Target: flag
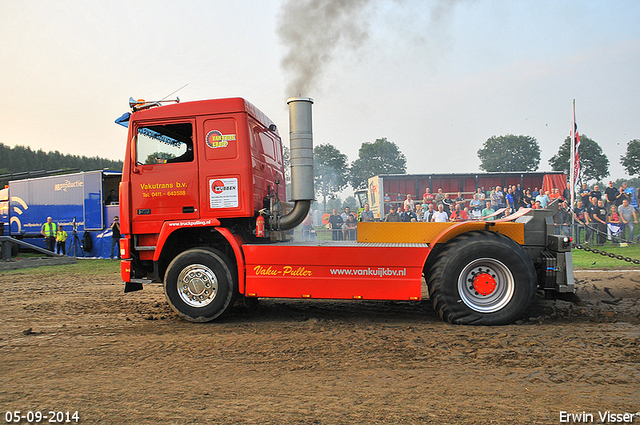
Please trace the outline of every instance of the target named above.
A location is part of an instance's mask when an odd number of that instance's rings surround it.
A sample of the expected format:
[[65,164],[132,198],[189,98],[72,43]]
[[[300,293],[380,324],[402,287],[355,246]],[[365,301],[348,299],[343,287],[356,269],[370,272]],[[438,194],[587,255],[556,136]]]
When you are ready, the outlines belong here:
[[576,185],[577,190],[579,190],[579,184],[581,168],[580,166],[579,151],[580,142],[579,133],[577,127],[577,123],[575,123],[575,113],[574,116],[574,133],[575,137],[574,142],[574,150],[575,154],[574,163],[574,181]]
[[571,144],[570,173],[570,182],[573,189],[573,193],[571,198],[572,202],[572,206],[575,199],[574,194],[580,193],[580,183],[579,185],[581,171],[579,153],[580,140],[575,117],[575,98],[573,104],[572,129],[570,133]]

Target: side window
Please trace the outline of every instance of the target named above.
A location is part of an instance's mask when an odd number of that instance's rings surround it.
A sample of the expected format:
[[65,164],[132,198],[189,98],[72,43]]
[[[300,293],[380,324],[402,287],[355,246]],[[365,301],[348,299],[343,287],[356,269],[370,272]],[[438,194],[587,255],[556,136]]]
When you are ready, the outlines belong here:
[[190,162],[194,160],[193,151],[193,131],[191,123],[179,123],[177,124],[153,125],[138,128],[136,142],[136,164],[159,164],[177,162]]

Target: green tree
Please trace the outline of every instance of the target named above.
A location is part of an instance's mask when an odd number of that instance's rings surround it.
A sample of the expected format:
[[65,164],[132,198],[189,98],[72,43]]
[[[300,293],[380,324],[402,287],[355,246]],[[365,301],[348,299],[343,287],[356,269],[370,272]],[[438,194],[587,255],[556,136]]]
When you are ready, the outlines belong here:
[[354,196],[348,196],[343,202],[341,207],[343,211],[345,207],[349,207],[350,208],[352,212],[357,213],[358,211],[358,203]]
[[[603,152],[598,143],[590,139],[585,135],[580,135],[579,157],[580,159],[582,181],[586,182],[594,180],[599,180],[609,175],[609,160]],[[550,158],[549,163],[554,171],[565,171],[569,176],[570,167],[571,143],[571,139],[568,135],[557,152],[557,154]]]
[[488,172],[532,171],[537,170],[540,162],[540,148],[536,139],[530,136],[509,134],[502,136],[493,136],[486,140],[482,148],[476,152],[481,162],[480,168]]
[[620,162],[623,166],[627,172],[631,176],[640,174],[640,139],[633,139],[627,143],[627,147],[626,154],[620,157]]
[[151,154],[149,154],[144,163],[145,164],[155,164],[157,163],[157,159],[161,159],[165,161],[175,158],[175,154],[166,152],[155,152]]
[[[0,174],[8,175],[23,172],[47,171],[77,169],[84,171],[90,171],[102,169],[122,170],[123,165],[123,161],[116,161],[98,157],[90,157],[66,154],[68,155],[63,154],[58,151],[45,152],[41,149],[37,151],[33,151],[29,146],[16,146],[12,148],[0,143],[0,159],[2,162]],[[0,181],[0,185],[6,184],[8,180],[13,178],[10,176],[5,176]]]
[[325,205],[324,209],[324,213],[325,212],[331,213],[333,209],[334,208],[341,212],[342,201],[340,197],[336,194],[332,194],[327,197],[326,207]]
[[322,196],[324,209],[326,210],[327,198],[328,197],[344,189],[347,184],[348,167],[347,166],[347,156],[339,151],[337,148],[330,144],[321,144],[314,147],[314,179],[315,191]]
[[406,158],[395,143],[389,141],[385,138],[381,138],[372,143],[368,142],[362,143],[359,153],[359,157],[351,164],[349,181],[354,190],[363,189],[367,187],[368,178],[380,174],[404,174],[406,171]]

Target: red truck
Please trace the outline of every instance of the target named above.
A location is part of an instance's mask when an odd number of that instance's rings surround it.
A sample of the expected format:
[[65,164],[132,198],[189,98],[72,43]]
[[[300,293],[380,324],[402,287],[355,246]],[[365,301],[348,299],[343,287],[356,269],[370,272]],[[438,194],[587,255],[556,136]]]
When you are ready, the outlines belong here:
[[[290,98],[291,207],[283,201],[285,192],[281,137],[275,124],[253,105],[240,97],[163,105],[132,100],[123,176],[120,189],[122,275],[126,292],[142,289],[145,283],[162,282],[167,300],[175,312],[190,321],[211,321],[228,311],[239,296],[249,301],[262,297],[367,300],[421,300],[428,297],[442,318],[456,324],[507,324],[518,318],[531,303],[538,289],[551,296],[574,292],[570,239],[553,235],[552,210],[525,210],[499,221],[450,223],[358,223],[357,241],[304,242],[293,239],[291,231],[305,219],[314,198],[311,108],[313,101],[308,98]],[[430,293],[422,294],[423,277]]]

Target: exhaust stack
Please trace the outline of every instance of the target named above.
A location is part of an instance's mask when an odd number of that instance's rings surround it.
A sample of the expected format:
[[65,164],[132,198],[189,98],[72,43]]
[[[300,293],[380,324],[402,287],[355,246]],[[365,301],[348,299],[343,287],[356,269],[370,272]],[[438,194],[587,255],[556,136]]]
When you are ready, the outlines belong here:
[[287,230],[295,227],[305,219],[312,203],[315,198],[314,183],[313,156],[312,118],[311,107],[314,99],[308,98],[291,98],[286,101],[289,106],[290,124],[290,152],[292,196],[291,200],[295,202],[293,210],[284,216],[275,217],[275,223],[271,223],[277,229]]

